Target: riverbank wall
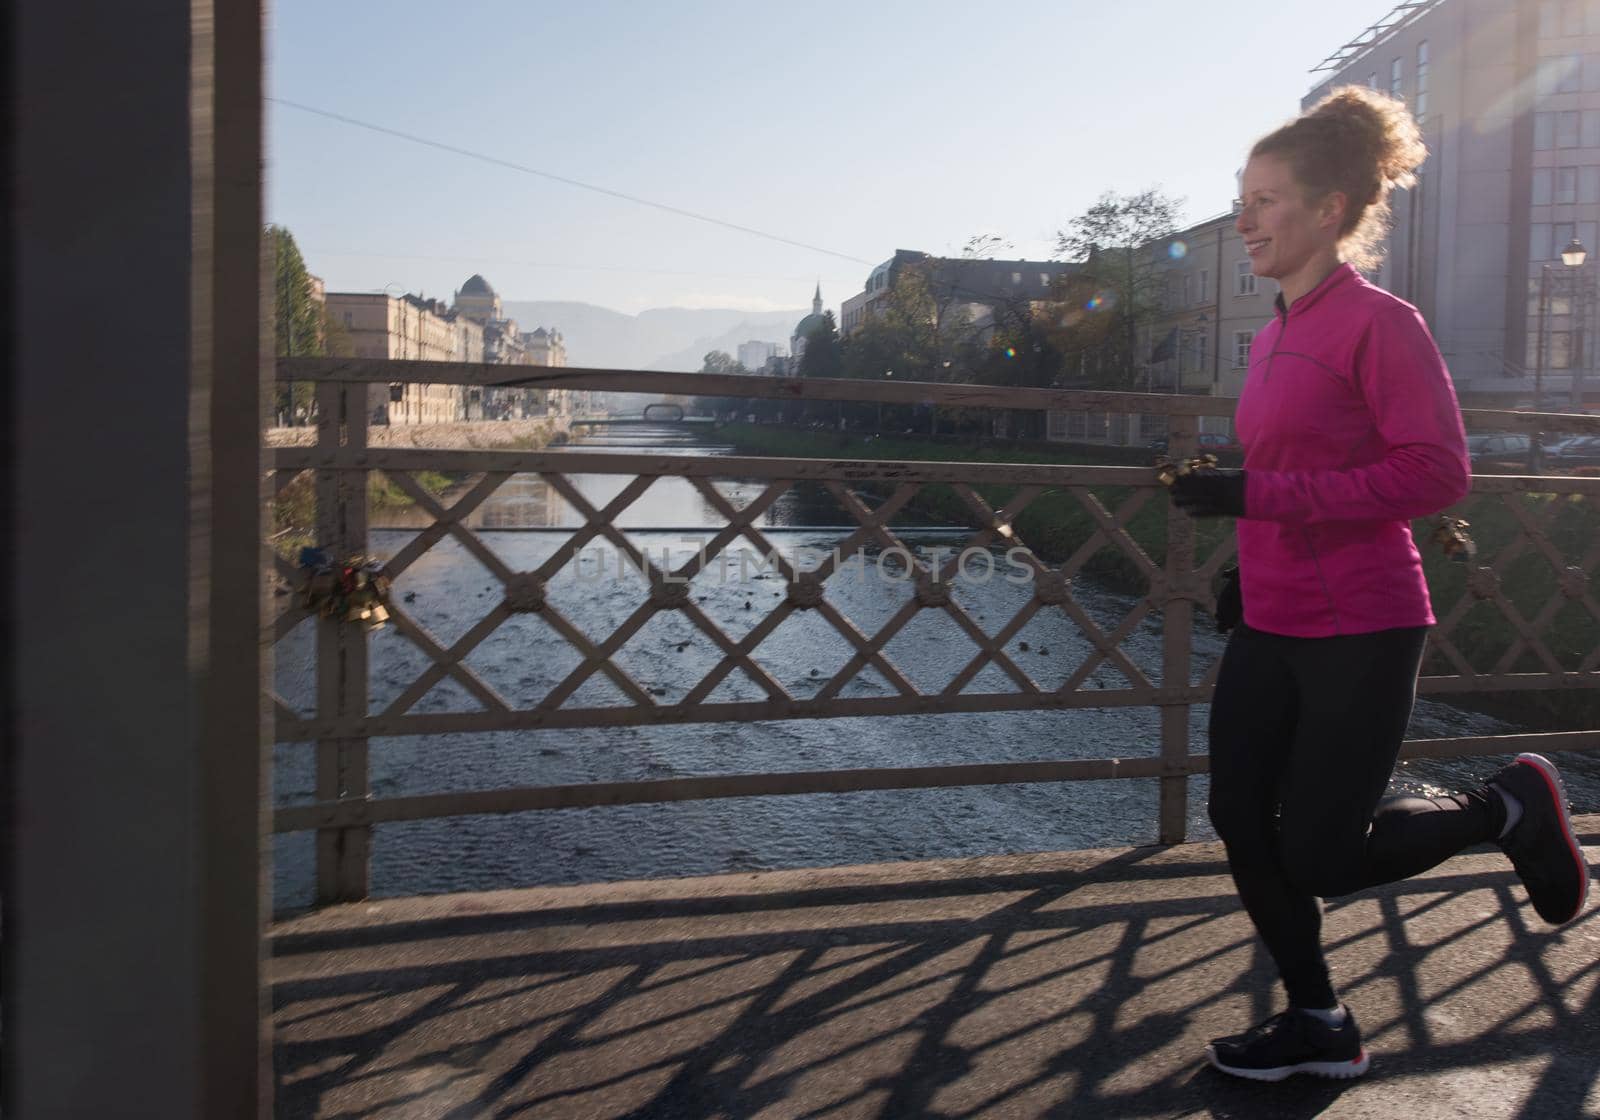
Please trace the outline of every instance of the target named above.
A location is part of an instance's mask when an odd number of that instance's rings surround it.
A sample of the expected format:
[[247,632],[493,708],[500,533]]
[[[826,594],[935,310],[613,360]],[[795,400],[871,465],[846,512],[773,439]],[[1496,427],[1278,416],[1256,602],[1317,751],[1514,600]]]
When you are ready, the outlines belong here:
[[[445,423],[368,426],[368,444],[374,447],[435,449],[487,449],[510,448],[534,450],[566,442],[569,432],[568,417],[560,416],[512,420],[461,421]],[[265,442],[268,447],[308,446],[315,444],[318,430],[314,427],[279,427],[266,429]]]

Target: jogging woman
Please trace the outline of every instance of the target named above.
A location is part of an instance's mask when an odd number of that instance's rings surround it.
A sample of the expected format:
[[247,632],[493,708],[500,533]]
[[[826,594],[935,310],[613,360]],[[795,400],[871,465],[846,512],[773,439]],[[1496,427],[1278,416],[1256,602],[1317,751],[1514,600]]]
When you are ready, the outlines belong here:
[[1477,843],[1496,842],[1508,854],[1541,918],[1555,925],[1574,919],[1584,906],[1589,873],[1571,826],[1559,775],[1548,759],[1525,753],[1477,790],[1431,798],[1384,796],[1413,706],[1427,626],[1435,622],[1409,520],[1441,511],[1469,492],[1470,471],[1457,401],[1441,356],[1416,309],[1363,279],[1387,227],[1389,190],[1410,185],[1426,154],[1416,124],[1400,100],[1353,86],[1338,91],[1254,145],[1242,178],[1242,207],[1235,222],[1255,274],[1279,282],[1275,317],[1254,339],[1236,424],[1246,452],[1243,470],[1199,469],[1175,479],[1172,500],[1193,516],[1235,515],[1244,612],[1223,656],[1210,717],[1210,816],[1224,844],[1239,895],[1280,974],[1289,1008],[1245,1033],[1212,1041],[1208,1059],[1227,1073],[1267,1081],[1302,1073],[1342,1078],[1363,1074],[1369,1065],[1355,1018],[1336,996],[1321,946],[1321,900],[1412,876]]

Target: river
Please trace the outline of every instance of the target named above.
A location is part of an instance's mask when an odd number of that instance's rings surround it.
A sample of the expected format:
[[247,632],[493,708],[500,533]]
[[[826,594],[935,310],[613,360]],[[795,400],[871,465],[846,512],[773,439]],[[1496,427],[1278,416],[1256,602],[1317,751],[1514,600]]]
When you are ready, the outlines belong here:
[[[1156,839],[1156,780],[1124,780],[734,799],[546,811],[377,825],[372,846],[372,894],[378,896],[1152,843]],[[1159,749],[1158,713],[1152,708],[1104,709],[377,738],[370,749],[373,796],[746,772],[1146,756]],[[392,596],[448,646],[499,598],[499,584],[462,546],[446,537],[400,575]],[[472,517],[470,525],[513,570],[531,570],[552,553],[582,518],[537,476],[516,476]],[[578,662],[578,655],[533,615],[516,615],[471,655],[467,663],[515,706],[534,703]],[[570,621],[597,642],[613,631],[645,596],[638,573],[617,573],[617,551],[594,544],[549,583],[548,594]],[[679,563],[724,524],[714,508],[684,479],[659,479],[617,522],[634,544]],[[664,611],[630,641],[617,658],[636,680],[669,703],[692,687],[720,655],[681,615]],[[757,648],[756,660],[796,695],[809,696],[846,661],[845,642],[812,612],[798,612]],[[782,578],[750,562],[741,572],[737,548],[726,568],[710,567],[691,587],[703,609],[737,640],[784,594]],[[796,487],[761,517],[762,530],[788,555],[821,557],[848,533],[847,519],[821,489]],[[885,653],[921,689],[945,683],[976,651],[942,612],[928,611],[893,639]],[[1059,684],[1092,648],[1061,612],[1045,611],[1015,637],[1011,653],[1041,685]],[[867,565],[828,580],[828,597],[870,634],[898,608],[910,591]],[[379,711],[426,668],[425,657],[390,626],[371,636],[371,710]],[[291,706],[309,716],[315,697],[313,624],[304,623],[277,645],[275,685]],[[278,909],[307,905],[312,896],[313,834],[275,838],[274,901]],[[575,451],[664,450],[697,455],[727,455],[728,449],[676,429],[633,428],[591,438]],[[956,584],[955,596],[992,634],[1031,594],[1031,589],[999,578]],[[1515,731],[1505,722],[1437,702],[1419,700],[1409,734],[1426,738]],[[284,806],[314,799],[313,744],[280,744],[275,748],[274,803]],[[1414,792],[1469,783],[1496,764],[1473,760],[1401,764],[1394,787]],[[388,558],[428,521],[410,510],[374,517],[370,551]],[[1079,579],[1073,589],[1087,614],[1109,631],[1137,601]],[[1129,659],[1157,679],[1161,657],[1159,619],[1146,619],[1122,647]],[[961,527],[896,522],[896,530],[920,550],[961,546],[968,532]],[[447,680],[417,704],[415,712],[477,709],[463,689]],[[598,507],[622,489],[623,476],[573,475],[577,490]],[[1190,782],[1189,836],[1213,838],[1205,813],[1206,777]],[[716,483],[737,507],[756,497],[763,484],[733,480]],[[614,703],[613,685],[591,678],[573,702]],[[1207,663],[1221,652],[1222,637],[1199,627],[1196,658]],[[1206,707],[1191,712],[1191,752],[1205,751]],[[1086,687],[1121,687],[1122,675],[1103,665]],[[725,681],[712,700],[760,697]],[[887,690],[867,673],[845,695]],[[1574,799],[1597,800],[1586,786]]]

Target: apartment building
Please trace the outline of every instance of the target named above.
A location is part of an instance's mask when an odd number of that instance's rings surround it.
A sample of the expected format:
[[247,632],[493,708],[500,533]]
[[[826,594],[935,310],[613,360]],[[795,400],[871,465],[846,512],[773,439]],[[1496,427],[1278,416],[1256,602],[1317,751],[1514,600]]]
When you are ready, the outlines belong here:
[[[1138,350],[1144,369],[1141,391],[1237,397],[1243,386],[1252,340],[1273,313],[1277,282],[1255,276],[1234,225],[1235,215],[1232,211],[1203,220],[1138,248],[1156,291],[1157,312],[1141,330]],[[1052,411],[1047,415],[1046,434],[1053,440],[1139,445],[1163,438],[1168,434],[1165,415]],[[1201,432],[1231,435],[1232,417],[1201,417]]]
[[[1594,403],[1593,347],[1600,248],[1600,0],[1435,0],[1399,5],[1389,16],[1329,56],[1319,69],[1321,80],[1303,99],[1308,106],[1339,85],[1366,84],[1404,97],[1418,118],[1430,153],[1417,186],[1394,197],[1395,220],[1378,283],[1417,306],[1432,328],[1464,403],[1498,406],[1569,404],[1581,393]],[[1560,253],[1576,238],[1588,250],[1587,262],[1576,268],[1563,264]]]
[[871,271],[861,292],[848,297],[841,306],[839,329],[842,338],[852,334],[881,309],[908,269],[918,269],[926,279],[929,291],[945,314],[959,310],[980,330],[992,328],[998,310],[1007,306],[1022,306],[1050,298],[1058,278],[1078,272],[1080,265],[1058,261],[997,260],[935,257],[923,252],[902,249]]
[[738,345],[736,359],[746,369],[752,372],[759,372],[766,368],[770,360],[780,354],[781,348],[778,343],[755,340],[751,340]]
[[1233,211],[1198,222],[1147,247],[1159,276],[1159,311],[1147,329],[1150,391],[1236,397],[1242,388],[1251,341],[1273,313],[1273,301],[1278,291],[1276,282],[1255,276],[1234,225]]

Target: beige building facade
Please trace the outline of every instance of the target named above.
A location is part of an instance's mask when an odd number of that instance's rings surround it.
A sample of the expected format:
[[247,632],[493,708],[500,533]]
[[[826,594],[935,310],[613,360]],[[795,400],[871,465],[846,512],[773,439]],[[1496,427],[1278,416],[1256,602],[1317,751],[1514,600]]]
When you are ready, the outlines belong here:
[[[347,334],[354,356],[399,361],[454,361],[471,343],[472,331],[462,329],[441,302],[407,294],[396,298],[385,293],[327,293],[326,300],[329,315]],[[463,395],[459,386],[397,382],[390,386],[374,385],[370,389],[369,404],[374,422],[396,424],[448,422],[463,418]]]
[[1149,247],[1159,270],[1160,311],[1148,330],[1149,385],[1150,391],[1237,397],[1242,389],[1252,340],[1274,313],[1277,282],[1255,276],[1230,212],[1196,223]]
[[[1142,391],[1237,398],[1242,389],[1254,336],[1273,316],[1277,282],[1254,276],[1231,212],[1203,220],[1140,248],[1156,290],[1158,311],[1141,333],[1139,350],[1144,366]],[[1047,434],[1052,440],[1141,445],[1165,438],[1167,421],[1161,414],[1074,413],[1062,411],[1047,416]],[[1232,416],[1200,418],[1200,432],[1232,436]]]

